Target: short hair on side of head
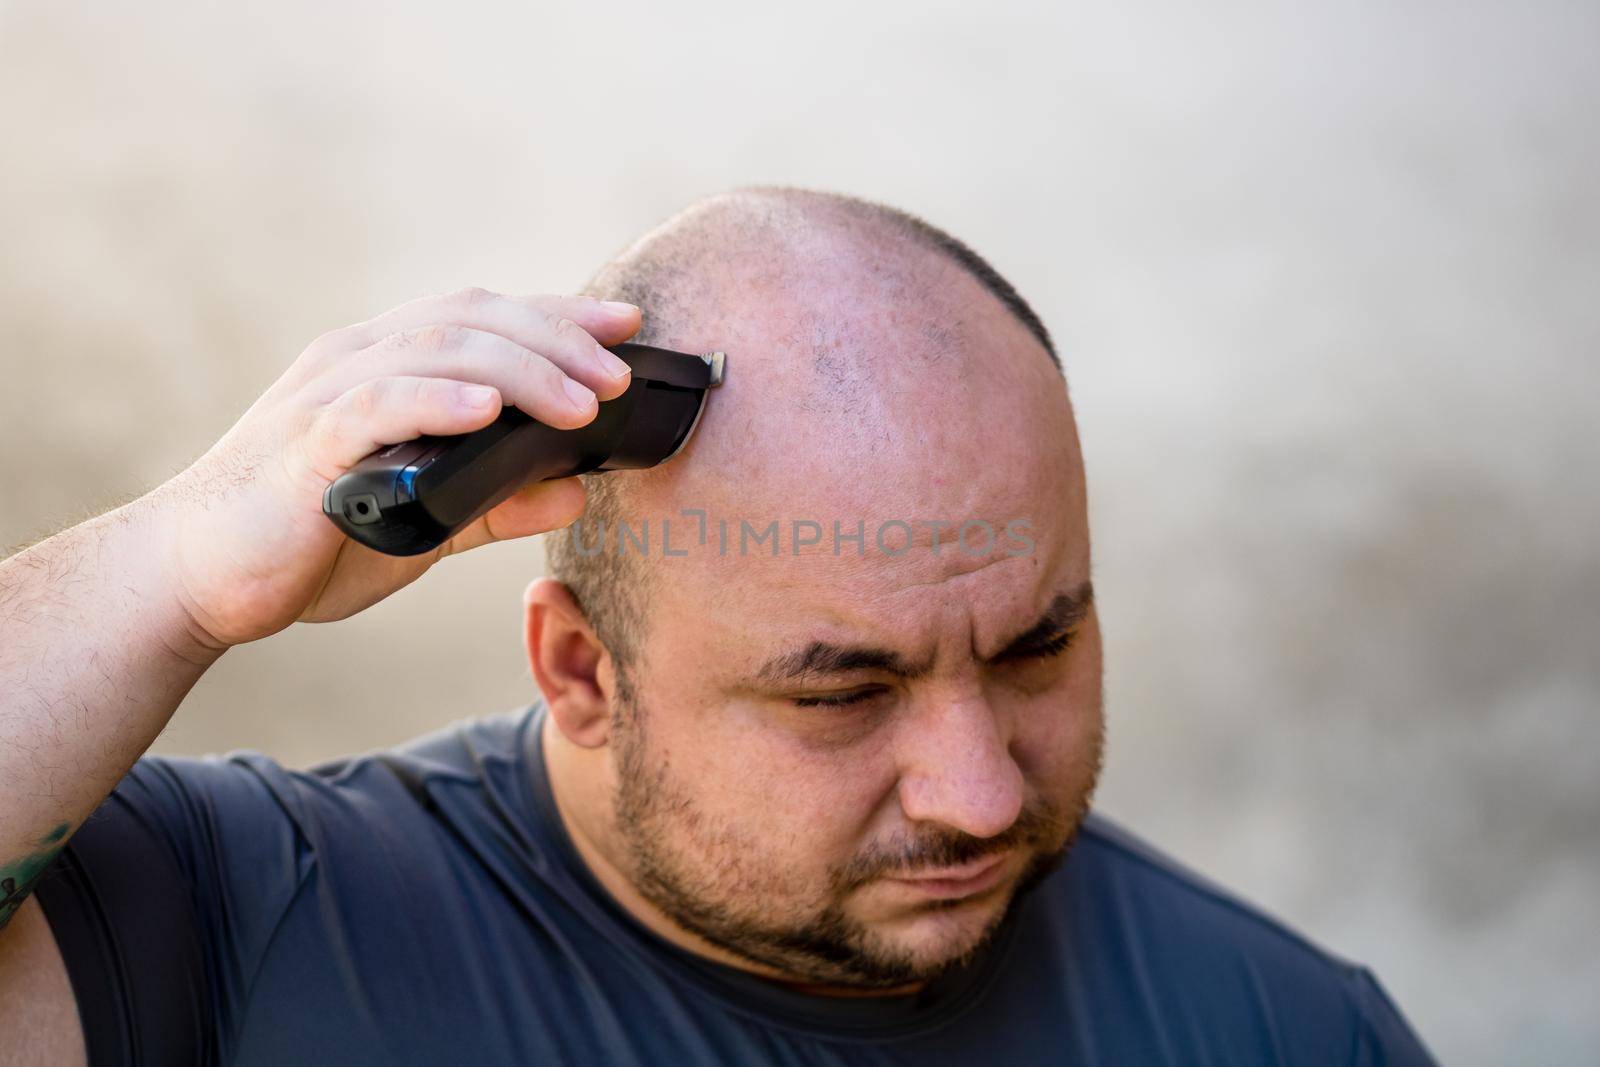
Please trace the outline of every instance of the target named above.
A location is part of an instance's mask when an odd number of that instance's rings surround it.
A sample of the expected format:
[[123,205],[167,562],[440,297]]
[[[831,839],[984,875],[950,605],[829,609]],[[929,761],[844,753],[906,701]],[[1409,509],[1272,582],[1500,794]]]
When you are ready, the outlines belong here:
[[[995,297],[1043,348],[1059,374],[1063,367],[1047,327],[1024,298],[987,260],[961,240],[916,215],[884,203],[841,193],[788,185],[744,185],[696,200],[629,245],[597,270],[578,293],[607,300],[627,301],[641,308],[642,327],[632,342],[661,345],[694,311],[698,272],[717,251],[718,242],[805,226],[813,220],[854,225],[886,242],[933,253],[955,263]],[[650,569],[639,556],[617,550],[616,528],[630,515],[625,481],[612,474],[581,476],[589,495],[584,515],[574,529],[546,535],[547,572],[570,588],[598,638],[612,656],[623,702],[631,698],[634,668],[647,632]]]
[[638,555],[620,551],[617,527],[629,514],[620,500],[619,485],[613,475],[580,475],[588,494],[583,515],[569,528],[550,532],[545,538],[547,572],[568,587],[601,644],[610,655],[615,669],[619,703],[629,705],[634,690],[633,675],[645,623],[642,613],[647,600],[651,576]]

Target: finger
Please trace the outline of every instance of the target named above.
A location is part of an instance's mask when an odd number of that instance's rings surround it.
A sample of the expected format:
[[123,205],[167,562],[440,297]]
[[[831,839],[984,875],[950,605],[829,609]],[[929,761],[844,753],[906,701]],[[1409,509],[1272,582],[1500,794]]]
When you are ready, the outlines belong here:
[[367,348],[391,335],[435,324],[453,325],[495,333],[549,358],[604,399],[611,399],[627,388],[628,366],[604,349],[619,343],[638,332],[641,312],[631,304],[610,304],[587,296],[535,295],[513,297],[473,287],[456,292],[414,300],[362,324],[341,331],[347,351]]
[[490,424],[503,406],[498,390],[475,383],[427,377],[399,376],[371,379],[346,391],[315,414],[304,438],[305,454],[314,471],[331,481],[378,448],[427,434],[440,435],[463,434]]
[[567,526],[581,515],[585,505],[586,492],[580,478],[569,477],[540,482],[524,487],[463,529],[441,547],[440,555],[456,554],[489,543],[534,535]]
[[504,402],[550,426],[566,430],[588,424],[598,411],[596,394],[546,356],[525,348],[497,334],[457,326],[433,324],[390,336],[324,373],[314,384],[320,396],[332,397],[357,386],[364,380],[396,375],[436,377],[490,385],[498,389]]
[[[479,322],[491,323],[535,312],[535,320],[549,316],[570,318],[589,330],[601,344],[618,344],[638,331],[641,313],[636,306],[625,302],[604,301],[597,297],[584,295],[540,294],[506,295],[476,287],[466,287],[450,293],[429,295],[410,301],[371,319],[337,331],[354,343],[350,347],[363,347],[391,333],[432,322],[451,322],[458,325],[475,325]],[[520,306],[508,308],[506,303]]]

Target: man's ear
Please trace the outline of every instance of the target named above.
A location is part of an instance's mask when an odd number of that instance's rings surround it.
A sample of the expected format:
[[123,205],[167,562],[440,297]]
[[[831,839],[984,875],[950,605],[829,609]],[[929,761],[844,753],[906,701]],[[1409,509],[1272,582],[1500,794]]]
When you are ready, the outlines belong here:
[[530,583],[524,594],[525,645],[533,678],[545,698],[555,725],[567,739],[584,748],[601,747],[609,738],[610,698],[616,688],[612,658],[599,640],[569,588],[553,578],[541,577]]

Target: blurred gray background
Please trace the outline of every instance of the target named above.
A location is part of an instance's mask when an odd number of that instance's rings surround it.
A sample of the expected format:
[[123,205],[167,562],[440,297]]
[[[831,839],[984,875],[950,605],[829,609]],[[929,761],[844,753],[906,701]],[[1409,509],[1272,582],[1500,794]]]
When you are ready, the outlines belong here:
[[[882,199],[924,215],[987,254],[1039,310],[1062,346],[1084,436],[1107,653],[1111,749],[1101,806],[1170,852],[1377,973],[1438,1055],[1455,1064],[1600,1062],[1600,580],[1595,409],[1600,392],[1599,9],[1594,3],[1044,4],[826,3],[392,6],[0,3],[0,544],[16,545],[149,489],[207,449],[316,335],[422,294],[472,284],[513,292],[570,291],[632,238],[697,196],[748,181],[810,185]],[[542,567],[539,544],[524,540],[454,559],[365,615],[231,651],[200,683],[158,745],[166,753],[256,747],[294,763],[394,742],[459,717],[521,705],[535,693],[519,646],[520,590]]]

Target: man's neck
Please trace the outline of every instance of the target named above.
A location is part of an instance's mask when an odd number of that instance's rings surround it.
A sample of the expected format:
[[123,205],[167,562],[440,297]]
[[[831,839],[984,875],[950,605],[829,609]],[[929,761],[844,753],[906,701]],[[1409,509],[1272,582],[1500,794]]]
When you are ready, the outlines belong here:
[[704,958],[778,983],[801,993],[826,996],[886,996],[916,993],[924,983],[915,983],[888,989],[868,990],[813,982],[731,953],[676,923],[646,899],[611,857],[609,823],[612,789],[609,765],[603,750],[581,748],[564,737],[548,714],[540,725],[546,774],[561,822],[583,863],[608,894],[630,915],[668,942]]

